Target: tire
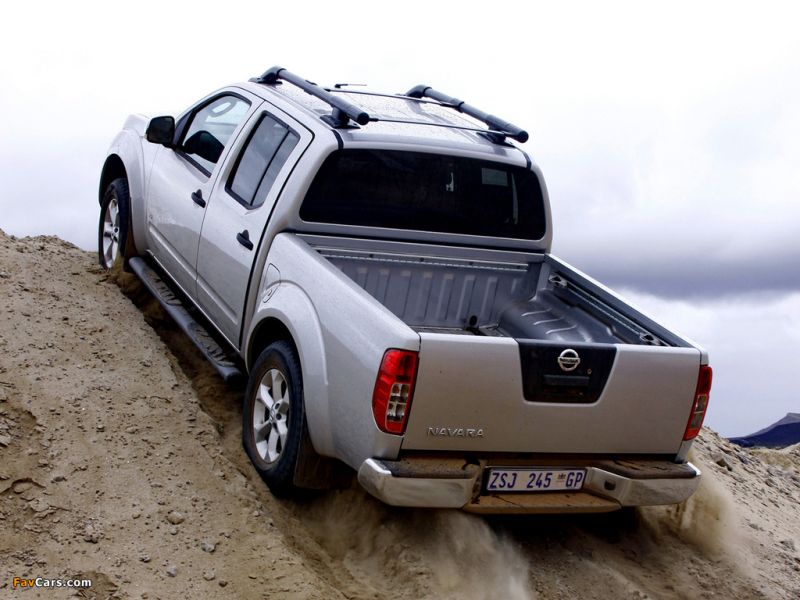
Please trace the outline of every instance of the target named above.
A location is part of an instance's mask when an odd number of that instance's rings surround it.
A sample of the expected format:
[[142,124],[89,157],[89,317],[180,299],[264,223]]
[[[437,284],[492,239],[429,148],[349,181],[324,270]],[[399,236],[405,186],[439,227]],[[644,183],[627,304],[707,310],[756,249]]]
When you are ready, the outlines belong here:
[[294,484],[294,476],[302,443],[307,436],[304,407],[302,377],[298,358],[292,345],[285,341],[279,341],[271,344],[262,352],[252,368],[243,402],[243,419],[242,438],[244,448],[255,468],[275,496],[295,495],[300,489]]
[[123,178],[119,178],[112,181],[106,189],[101,205],[98,232],[98,256],[100,265],[105,269],[111,269],[117,262],[125,259],[128,251],[130,204],[129,190],[127,180]]

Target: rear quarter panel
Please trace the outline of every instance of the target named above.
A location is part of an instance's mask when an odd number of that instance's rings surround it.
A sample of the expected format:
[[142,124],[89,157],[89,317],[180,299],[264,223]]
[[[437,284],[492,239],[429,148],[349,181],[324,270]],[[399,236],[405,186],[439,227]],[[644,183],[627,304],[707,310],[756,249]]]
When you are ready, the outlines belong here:
[[382,433],[375,424],[371,406],[372,394],[378,370],[384,353],[389,348],[419,350],[419,336],[297,236],[283,232],[275,237],[267,258],[267,271],[271,264],[279,274],[262,290],[247,340],[251,339],[257,324],[266,318],[278,318],[292,333],[300,356],[309,433],[317,453],[339,458],[355,468],[369,457],[394,458],[398,455],[402,437]]

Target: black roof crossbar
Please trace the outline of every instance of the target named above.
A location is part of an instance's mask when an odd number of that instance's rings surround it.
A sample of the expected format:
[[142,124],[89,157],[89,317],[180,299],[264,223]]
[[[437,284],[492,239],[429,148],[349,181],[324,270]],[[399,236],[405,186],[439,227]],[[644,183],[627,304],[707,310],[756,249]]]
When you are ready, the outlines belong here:
[[307,93],[320,99],[332,107],[332,114],[322,118],[334,127],[354,127],[350,124],[350,120],[360,125],[366,125],[370,120],[369,114],[347,101],[332,94],[323,88],[283,68],[276,66],[268,70],[259,77],[253,79],[256,83],[269,84],[276,84],[280,79],[293,84]]
[[407,92],[406,96],[413,98],[421,99],[425,97],[430,98],[453,108],[486,124],[492,131],[486,132],[486,136],[496,143],[503,143],[506,136],[510,137],[518,142],[523,143],[529,139],[529,134],[524,130],[510,123],[476,108],[459,99],[447,95],[428,86],[418,85]]

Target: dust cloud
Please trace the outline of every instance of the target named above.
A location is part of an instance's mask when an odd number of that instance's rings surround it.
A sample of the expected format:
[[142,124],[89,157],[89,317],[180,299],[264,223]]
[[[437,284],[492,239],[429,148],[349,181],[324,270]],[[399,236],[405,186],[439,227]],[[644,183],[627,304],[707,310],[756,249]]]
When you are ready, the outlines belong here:
[[504,598],[511,600],[528,600],[534,597],[528,579],[528,565],[517,545],[501,532],[494,531],[483,518],[455,511],[401,509],[384,506],[357,488],[329,494],[315,502],[302,513],[303,521],[324,549],[343,564],[355,578],[365,582],[381,580],[386,587],[375,591],[388,594],[391,590],[406,590],[410,584],[418,588],[419,597],[473,600]]

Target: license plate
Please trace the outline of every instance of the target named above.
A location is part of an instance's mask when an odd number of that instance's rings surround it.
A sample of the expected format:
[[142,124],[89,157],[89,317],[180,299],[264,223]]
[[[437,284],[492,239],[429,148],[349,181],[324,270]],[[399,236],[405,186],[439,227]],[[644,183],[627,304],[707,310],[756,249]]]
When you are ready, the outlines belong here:
[[566,490],[578,490],[582,488],[585,478],[585,471],[581,469],[535,469],[489,468],[486,491],[497,492],[536,492]]

